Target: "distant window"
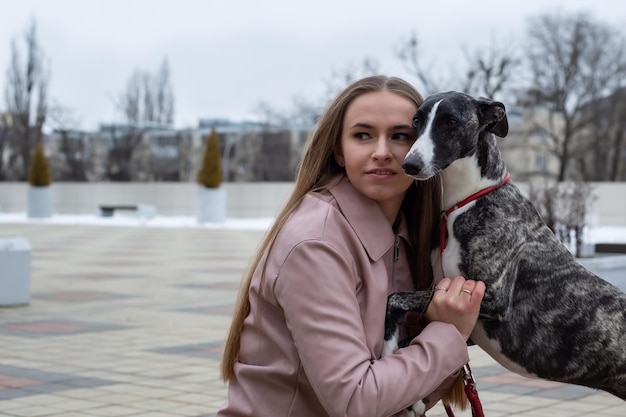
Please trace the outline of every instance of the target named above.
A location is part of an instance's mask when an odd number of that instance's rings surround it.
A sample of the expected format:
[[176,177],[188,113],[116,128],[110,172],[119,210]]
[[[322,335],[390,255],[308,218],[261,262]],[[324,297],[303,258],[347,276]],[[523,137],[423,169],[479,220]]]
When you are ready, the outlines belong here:
[[546,156],[541,154],[537,154],[535,157],[535,169],[540,172],[544,172],[547,171],[547,160]]
[[538,143],[542,145],[546,145],[547,143],[545,131],[541,128],[537,128],[535,132],[535,135]]

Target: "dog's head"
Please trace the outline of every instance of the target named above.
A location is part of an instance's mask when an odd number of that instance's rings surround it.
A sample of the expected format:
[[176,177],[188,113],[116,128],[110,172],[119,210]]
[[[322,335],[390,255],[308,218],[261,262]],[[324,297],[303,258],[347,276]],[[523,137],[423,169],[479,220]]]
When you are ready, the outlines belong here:
[[413,119],[413,125],[416,131],[417,139],[404,159],[403,166],[405,173],[419,180],[425,180],[446,168],[456,160],[474,155],[481,138],[492,133],[503,138],[508,132],[508,124],[504,104],[484,98],[474,98],[466,94],[452,91],[436,94],[428,97],[418,109]]

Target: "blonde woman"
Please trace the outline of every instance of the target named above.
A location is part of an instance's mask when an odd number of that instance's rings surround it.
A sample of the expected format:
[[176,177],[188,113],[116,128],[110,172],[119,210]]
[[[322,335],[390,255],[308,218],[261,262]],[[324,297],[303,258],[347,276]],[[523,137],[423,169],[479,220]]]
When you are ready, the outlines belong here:
[[[373,416],[386,417],[402,411],[422,398],[429,409],[452,387],[459,369],[468,361],[466,342],[477,319],[485,284],[456,277],[438,283],[449,291],[437,291],[425,315],[428,322],[417,336],[405,328],[405,335],[415,336],[409,345],[381,359],[387,295],[396,291],[431,288],[434,282],[428,255],[436,243],[440,209],[440,184],[438,179],[428,182],[415,182],[403,173],[401,163],[415,139],[411,119],[423,99],[411,85],[396,77],[372,76],[353,82],[331,102],[308,143],[299,169],[293,193],[263,241],[242,285],[227,340],[222,365],[222,378],[229,383],[227,400],[217,417],[268,416]],[[474,293],[469,298],[463,289]]]

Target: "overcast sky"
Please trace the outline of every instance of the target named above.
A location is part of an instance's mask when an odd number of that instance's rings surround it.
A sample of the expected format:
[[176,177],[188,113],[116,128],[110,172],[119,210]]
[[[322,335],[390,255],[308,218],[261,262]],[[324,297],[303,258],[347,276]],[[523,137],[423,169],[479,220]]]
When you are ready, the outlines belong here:
[[494,39],[512,44],[524,36],[527,16],[556,11],[588,12],[601,21],[626,28],[626,4],[621,0],[566,0],[480,1],[368,0],[103,0],[0,0],[0,88],[2,92],[0,111],[5,108],[4,92],[11,40],[16,38],[24,51],[22,39],[32,17],[36,20],[39,41],[49,63],[51,72],[49,95],[52,101],[73,110],[83,129],[96,129],[100,122],[121,121],[121,115],[114,104],[135,69],[155,72],[164,58],[168,58],[175,98],[175,124],[179,127],[197,125],[198,118],[256,119],[255,109],[260,101],[266,101],[277,109],[287,109],[294,96],[310,97],[314,101],[324,98],[327,80],[333,71],[359,64],[366,56],[377,60],[382,73],[401,76],[417,84],[405,70],[394,52],[414,31],[418,36],[422,52],[435,69],[453,66],[462,59],[464,49],[473,50],[491,44]]

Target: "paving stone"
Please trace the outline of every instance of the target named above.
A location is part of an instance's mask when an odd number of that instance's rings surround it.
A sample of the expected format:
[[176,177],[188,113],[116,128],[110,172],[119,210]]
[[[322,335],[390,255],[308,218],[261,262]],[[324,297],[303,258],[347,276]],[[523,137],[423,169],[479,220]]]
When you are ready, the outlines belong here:
[[[32,297],[30,305],[0,309],[0,416],[54,416],[213,417],[226,398],[227,388],[219,378],[219,360],[242,275],[264,232],[257,231],[180,228],[122,227],[3,223],[2,234],[26,236],[32,247]],[[626,405],[616,397],[582,387],[520,377],[509,372],[476,347],[470,347],[471,362],[487,417],[531,416],[536,417],[569,417],[587,415],[602,417],[626,416]],[[428,412],[428,417],[446,417],[443,407],[437,405]],[[455,412],[457,417],[471,417],[469,410]]]

